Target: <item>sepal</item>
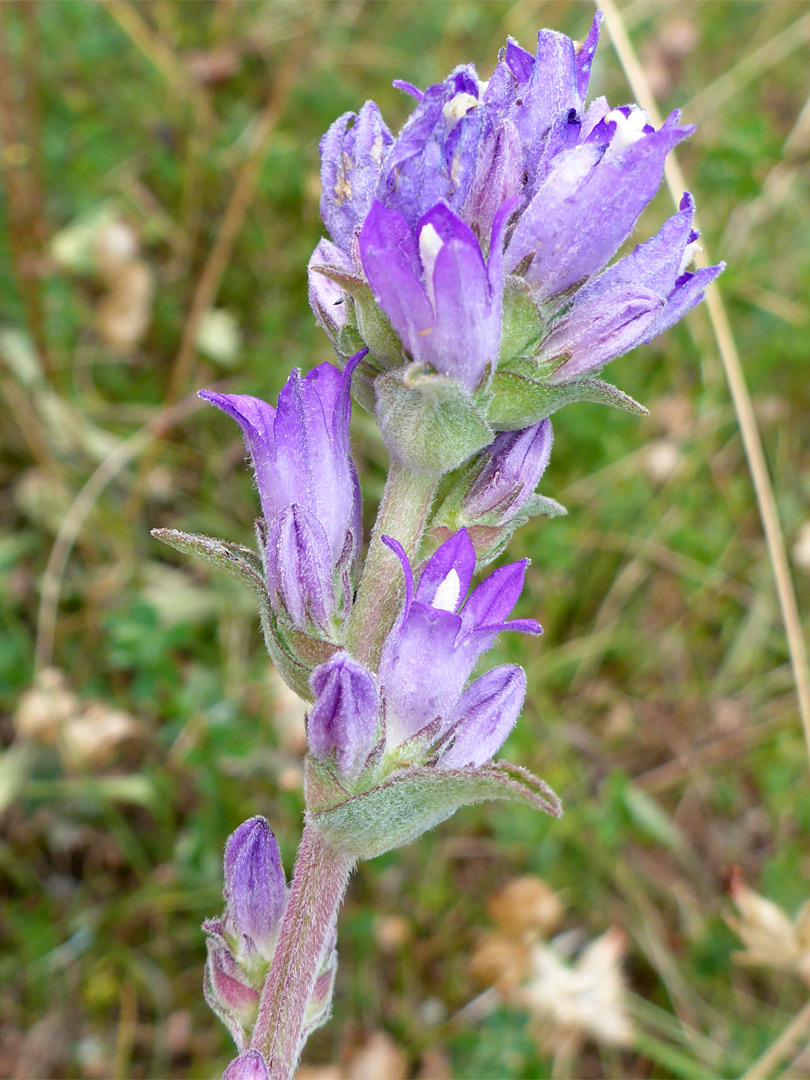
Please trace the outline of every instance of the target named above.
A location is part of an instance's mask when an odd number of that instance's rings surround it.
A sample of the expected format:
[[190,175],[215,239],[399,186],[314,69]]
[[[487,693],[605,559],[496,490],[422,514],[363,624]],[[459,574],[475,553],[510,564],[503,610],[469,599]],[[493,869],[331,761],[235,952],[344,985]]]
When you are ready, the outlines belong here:
[[545,332],[545,323],[540,309],[533,299],[528,285],[523,278],[511,275],[506,280],[504,288],[502,323],[498,367],[502,367],[513,359],[536,355]]
[[184,554],[189,554],[206,562],[223,571],[246,585],[262,600],[266,602],[267,593],[261,560],[255,552],[241,545],[199,534],[190,534],[175,529],[160,528],[151,530],[151,535]]
[[462,385],[453,378],[429,373],[415,363],[401,373],[387,372],[376,379],[376,412],[384,441],[390,453],[406,466],[418,472],[434,475],[442,475],[460,466],[477,452],[492,442],[495,434]]
[[359,859],[370,859],[410,842],[454,813],[459,807],[493,799],[519,802],[558,817],[562,814],[560,800],[544,782],[527,771],[503,761],[480,768],[447,769],[423,767],[406,769],[368,791],[353,795],[319,811],[311,808],[308,795],[308,823],[318,828],[330,844],[347,856]]
[[647,415],[649,410],[616,387],[590,375],[559,384],[539,380],[533,364],[528,364],[495,371],[492,382],[492,398],[487,415],[488,422],[497,430],[515,430],[529,426],[548,416],[569,403],[581,401],[607,405],[637,415]]
[[[363,343],[369,348],[370,354],[381,368],[400,367],[404,361],[402,344],[389,319],[376,302],[372,290],[363,276],[355,271],[331,264],[311,264],[311,272],[322,276],[342,288],[347,296],[347,301],[353,302],[353,323],[361,342],[357,349],[361,348]],[[330,333],[334,344],[335,340]]]
[[257,989],[248,984],[228,949],[215,935],[209,935],[207,945],[208,952],[204,978],[204,996],[208,1005],[229,1031],[240,1052],[246,1049],[258,1010],[259,994]]

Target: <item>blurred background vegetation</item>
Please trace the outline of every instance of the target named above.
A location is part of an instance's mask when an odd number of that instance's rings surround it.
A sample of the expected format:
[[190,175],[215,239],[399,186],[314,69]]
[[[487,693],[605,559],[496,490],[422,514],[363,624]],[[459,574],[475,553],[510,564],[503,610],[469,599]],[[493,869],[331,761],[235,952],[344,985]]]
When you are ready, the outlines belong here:
[[[0,1076],[27,1077],[212,1077],[233,1055],[226,1034],[202,1001],[203,919],[221,910],[221,851],[228,833],[253,812],[269,817],[290,868],[301,827],[301,713],[264,658],[251,597],[157,544],[149,528],[166,525],[249,543],[257,504],[235,426],[192,396],[203,385],[274,398],[292,365],[310,368],[333,354],[306,305],[306,262],[320,234],[317,139],[337,115],[373,96],[395,130],[412,104],[390,86],[396,76],[424,86],[469,59],[486,79],[508,34],[529,48],[540,25],[584,37],[593,12],[588,3],[473,2],[72,1],[2,4],[0,308],[0,970]],[[542,491],[568,505],[569,517],[524,527],[509,552],[533,560],[522,608],[546,626],[540,643],[503,639],[495,660],[526,663],[531,690],[506,756],[541,773],[563,797],[568,813],[558,824],[507,804],[465,810],[412,846],[359,866],[342,915],[335,1017],[306,1047],[311,1077],[671,1077],[809,1075],[807,985],[797,973],[810,945],[749,897],[749,937],[770,916],[769,964],[736,964],[729,879],[749,884],[793,916],[810,894],[810,801],[806,755],[768,557],[734,414],[705,310],[613,366],[610,377],[652,410],[645,421],[582,404],[555,417],[556,445]],[[721,281],[761,427],[801,606],[810,606],[810,383],[809,5],[805,2],[629,2],[619,10],[662,109],[680,107],[699,131],[680,152],[710,252],[730,263]],[[354,443],[370,524],[384,477],[384,454],[370,419],[355,409]],[[606,34],[591,85],[619,105],[632,97]],[[638,231],[647,236],[673,208],[662,190]],[[545,981],[525,982],[527,941]],[[788,1029],[772,1058],[751,1066]]]

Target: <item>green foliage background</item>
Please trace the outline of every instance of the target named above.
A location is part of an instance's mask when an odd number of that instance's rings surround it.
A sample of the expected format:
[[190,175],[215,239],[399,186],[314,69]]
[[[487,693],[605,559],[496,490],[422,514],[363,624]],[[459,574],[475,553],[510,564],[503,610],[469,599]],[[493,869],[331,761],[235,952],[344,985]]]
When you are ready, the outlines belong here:
[[[208,1077],[231,1058],[229,1041],[201,999],[202,919],[219,911],[223,842],[248,814],[268,815],[290,868],[302,822],[295,754],[278,743],[271,684],[250,596],[160,548],[148,529],[164,525],[249,542],[257,503],[233,424],[193,403],[120,467],[92,501],[59,583],[53,659],[80,696],[104,700],[138,718],[146,737],[103,767],[66,765],[56,749],[15,740],[16,703],[33,678],[41,583],[56,535],[82,488],[109,452],[195,388],[212,384],[273,399],[292,365],[308,369],[332,355],[306,304],[306,263],[319,234],[317,140],[335,116],[373,96],[395,129],[410,111],[391,78],[427,85],[467,59],[486,77],[508,33],[528,48],[539,25],[584,37],[593,10],[586,3],[436,2],[75,2],[3,5],[3,225],[0,240],[0,734],[6,750],[0,766],[0,1076]],[[808,897],[810,800],[806,757],[771,573],[733,410],[704,310],[614,366],[609,377],[652,410],[644,422],[591,405],[571,406],[555,418],[556,445],[542,491],[568,505],[569,517],[523,528],[508,554],[533,559],[521,611],[545,624],[541,641],[502,640],[495,659],[524,662],[531,680],[527,705],[505,755],[542,774],[563,797],[568,811],[558,824],[505,804],[463,811],[415,845],[359,867],[342,917],[335,1017],[308,1045],[308,1061],[333,1062],[361,1033],[383,1027],[404,1047],[415,1070],[426,1049],[442,1047],[457,1078],[548,1076],[553,1066],[520,1014],[500,1006],[473,1026],[453,1018],[480,991],[467,970],[491,892],[516,874],[539,873],[566,901],[566,926],[594,937],[615,922],[627,935],[636,1045],[619,1053],[588,1043],[571,1067],[579,1076],[739,1076],[785,1027],[807,996],[797,978],[734,966],[725,882],[731,867],[792,913]],[[810,325],[810,201],[806,2],[632,2],[620,9],[646,69],[659,79],[662,109],[681,107],[700,130],[680,153],[710,253],[730,263],[721,281],[761,425],[788,545],[810,515],[807,348]],[[94,329],[99,281],[61,268],[48,253],[50,236],[108,202],[135,226],[156,284],[150,328],[127,358],[106,347]],[[237,320],[242,343],[228,367],[192,350],[187,372],[176,356],[211,252],[230,229],[228,210],[272,100],[276,122],[213,300]],[[384,454],[371,422],[356,409],[353,437],[370,523],[384,477]],[[631,96],[605,34],[591,88],[620,104]],[[376,929],[392,915],[407,921],[409,944],[385,952]],[[663,190],[638,229],[645,236],[672,210]],[[800,603],[810,602],[808,568],[795,567]],[[678,37],[692,41],[678,57],[666,48]]]

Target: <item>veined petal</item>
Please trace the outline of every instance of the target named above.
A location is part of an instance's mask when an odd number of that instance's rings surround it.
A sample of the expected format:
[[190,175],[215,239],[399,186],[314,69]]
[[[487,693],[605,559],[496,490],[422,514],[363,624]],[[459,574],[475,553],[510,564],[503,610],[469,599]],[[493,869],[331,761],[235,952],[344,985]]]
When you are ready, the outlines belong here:
[[596,11],[588,36],[580,49],[576,51],[575,62],[577,87],[581,103],[585,101],[589,83],[593,60],[598,45],[601,22],[604,16],[600,9]]
[[322,525],[310,511],[298,504],[290,504],[278,515],[270,528],[266,550],[267,577],[271,598],[277,597],[297,629],[307,630],[308,617],[323,628],[335,607],[332,577],[332,562],[328,539]]
[[408,350],[413,354],[419,347],[421,337],[432,330],[434,314],[422,281],[422,268],[416,243],[407,221],[398,212],[390,210],[375,200],[360,233],[360,254],[363,268],[379,305],[383,309]]
[[362,768],[374,744],[378,718],[377,692],[372,674],[344,652],[339,652],[313,672],[311,683],[315,696],[315,702],[309,716],[307,726],[307,738],[310,751],[315,758],[325,758],[334,750],[338,772],[352,780]]
[[248,395],[228,395],[202,390],[198,395],[231,416],[240,425],[254,469],[263,513],[268,520],[272,519],[285,503],[285,492],[281,490],[276,465],[274,426],[276,411],[272,406],[258,398]]
[[276,470],[285,505],[294,502],[311,510],[326,531],[333,563],[339,556],[345,543],[345,533],[353,519],[355,495],[348,443],[348,427],[344,404],[337,422],[337,441],[335,427],[335,410],[343,379],[342,373],[330,363],[324,363],[303,378],[294,369],[280,394],[274,429],[276,445]]
[[465,634],[477,629],[502,624],[516,604],[522,590],[528,559],[524,559],[497,569],[476,587],[460,612]]
[[462,768],[469,765],[479,767],[491,759],[503,743],[514,725],[522,707],[526,689],[526,678],[522,668],[514,665],[505,665],[491,670],[475,680],[462,696],[451,719],[451,726],[455,724],[453,742],[439,760],[439,768]]
[[583,304],[575,303],[542,344],[541,359],[553,359],[559,356],[569,357],[547,378],[550,385],[562,383],[599,369],[611,360],[633,348],[643,340],[644,334],[664,306],[664,299],[655,292],[634,284],[602,296],[598,296]]
[[458,615],[414,601],[406,619],[392,631],[383,650],[378,676],[386,701],[386,721],[387,737],[391,745],[399,745],[435,718],[449,716],[475,661],[469,662],[468,653],[454,648],[462,624]]
[[334,241],[345,252],[349,254],[354,233],[366,216],[378,182],[384,153],[394,140],[374,102],[367,101],[358,114],[346,113],[333,123],[320,142],[322,191],[320,208],[322,217]]
[[688,273],[679,278],[673,291],[668,298],[665,305],[656,319],[646,330],[640,343],[646,343],[676,323],[693,307],[703,299],[706,286],[725,269],[725,262],[715,266],[703,268],[692,273]]

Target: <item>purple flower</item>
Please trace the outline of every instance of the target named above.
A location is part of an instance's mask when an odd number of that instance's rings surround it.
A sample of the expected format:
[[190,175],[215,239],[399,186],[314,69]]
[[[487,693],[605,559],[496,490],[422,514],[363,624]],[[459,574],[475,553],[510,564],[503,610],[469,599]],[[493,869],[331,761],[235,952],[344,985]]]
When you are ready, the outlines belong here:
[[462,513],[472,521],[490,515],[498,515],[498,525],[515,516],[534,491],[547,466],[550,456],[553,437],[550,420],[546,419],[522,431],[501,432],[487,451],[481,455],[482,463],[469,486],[461,502]]
[[352,370],[364,353],[359,353],[343,372],[326,362],[304,377],[295,369],[280,393],[277,409],[257,398],[246,395],[225,395],[202,390],[200,395],[233,417],[240,424],[254,468],[263,513],[267,526],[266,567],[271,599],[282,606],[295,626],[305,630],[308,617],[323,628],[336,606],[333,573],[337,566],[348,566],[358,553],[361,540],[360,497],[358,480],[349,447],[350,383]]
[[554,321],[550,334],[543,341],[539,355],[542,360],[564,359],[549,379],[549,383],[560,383],[602,367],[605,363],[642,343],[646,343],[673,324],[703,298],[705,286],[720,273],[725,264],[690,272],[685,271],[697,247],[698,233],[692,229],[695,202],[686,192],[681,201],[679,213],[670,218],[658,233],[579,290]]
[[[491,385],[491,399],[475,398],[483,420],[498,429],[543,416],[578,395],[527,392],[526,380],[547,387],[577,379],[668,328],[697,302],[722,265],[685,275],[683,221],[668,224],[650,243],[605,271],[660,186],[666,155],[694,129],[680,124],[677,111],[656,131],[636,105],[611,109],[604,97],[585,105],[602,14],[598,12],[582,46],[561,34],[541,29],[534,55],[509,39],[488,82],[482,82],[471,65],[462,66],[424,92],[404,82],[395,84],[417,100],[414,111],[396,138],[382,137],[379,116],[366,105],[357,120],[357,145],[373,136],[382,157],[366,167],[346,223],[331,201],[323,218],[346,262],[348,289],[312,284],[313,307],[340,353],[344,319],[355,305],[359,314],[350,332],[358,330],[383,368],[397,365],[397,349],[371,341],[367,299],[356,276],[364,273],[376,300],[401,340],[405,356],[475,391],[497,366],[510,376]],[[324,143],[324,174],[334,190],[342,190],[336,149],[348,137],[341,117]],[[359,155],[353,144],[346,157],[350,164]],[[312,265],[327,265],[324,249]]]
[[648,126],[643,110],[633,109],[626,118],[622,109],[606,116],[587,138],[567,147],[561,147],[515,227],[505,257],[506,272],[513,273],[521,266],[534,298],[540,304],[599,271],[616,252],[659,187],[667,153],[695,129],[677,126],[678,113],[673,113],[658,132]]
[[279,922],[283,912],[286,896],[286,884],[277,843],[268,822],[262,817],[256,816],[242,823],[227,841],[224,860],[225,880],[224,895],[226,906],[225,927],[247,945],[247,952],[258,951],[267,959],[271,957]]
[[368,671],[344,653],[338,653],[314,672],[311,681],[316,703],[309,715],[307,727],[308,747],[314,758],[323,759],[334,751],[338,771],[343,778],[353,779],[362,768],[374,744],[378,720],[377,693],[373,678]]
[[[439,547],[425,565],[415,590],[410,562],[398,542],[385,536],[384,542],[399,556],[406,579],[406,596],[404,608],[382,651],[378,680],[385,700],[387,741],[394,745],[404,742],[434,720],[441,717],[443,732],[466,716],[478,718],[488,731],[501,730],[492,720],[492,711],[501,699],[509,718],[503,738],[514,720],[514,682],[505,682],[496,690],[490,673],[482,678],[491,692],[478,699],[475,695],[464,704],[463,689],[478,659],[490,648],[498,634],[507,629],[536,634],[543,632],[537,622],[531,619],[507,620],[520,594],[528,559],[497,569],[467,596],[475,566],[475,552],[466,530],[462,529]],[[470,687],[469,695],[480,684],[481,678]],[[485,708],[481,703],[485,700],[491,703]]]
[[502,209],[493,226],[490,258],[486,263],[477,239],[469,227],[445,205],[438,203],[418,221],[414,231],[404,216],[375,200],[360,233],[360,260],[378,304],[384,310],[413,361],[431,365],[438,373],[454,377],[472,392],[489,366],[494,368],[499,350],[502,296],[502,238],[511,204]]

